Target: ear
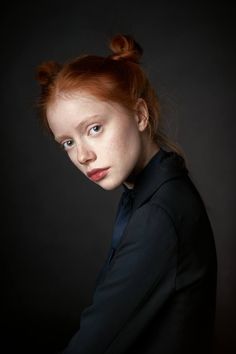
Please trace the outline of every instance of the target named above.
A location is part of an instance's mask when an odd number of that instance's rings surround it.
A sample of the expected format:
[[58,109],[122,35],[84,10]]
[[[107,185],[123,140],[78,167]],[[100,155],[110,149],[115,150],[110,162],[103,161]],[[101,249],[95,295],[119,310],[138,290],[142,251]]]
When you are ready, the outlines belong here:
[[136,103],[136,117],[139,131],[144,131],[148,125],[149,118],[149,114],[148,109],[146,102],[143,98],[138,98],[137,102]]

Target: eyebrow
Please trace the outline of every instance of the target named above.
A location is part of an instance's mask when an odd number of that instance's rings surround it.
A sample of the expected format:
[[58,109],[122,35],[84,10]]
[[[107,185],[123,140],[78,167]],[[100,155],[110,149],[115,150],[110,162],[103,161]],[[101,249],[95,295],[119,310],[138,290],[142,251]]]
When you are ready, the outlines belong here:
[[[101,118],[101,116],[97,114],[95,115],[94,115],[87,117],[83,120],[76,126],[76,130],[83,130],[85,126],[90,124],[90,121],[96,118]],[[55,139],[57,142],[61,141],[69,136],[67,135],[61,135],[63,136],[59,136],[55,137]]]

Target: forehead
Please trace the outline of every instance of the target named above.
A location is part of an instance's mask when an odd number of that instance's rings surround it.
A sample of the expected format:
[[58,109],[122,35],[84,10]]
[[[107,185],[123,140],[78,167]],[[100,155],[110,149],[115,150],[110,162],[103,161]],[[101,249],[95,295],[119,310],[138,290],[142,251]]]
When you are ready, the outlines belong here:
[[53,133],[57,135],[62,131],[66,129],[70,126],[74,127],[83,122],[85,122],[89,119],[94,116],[108,117],[115,114],[124,114],[124,107],[117,103],[109,101],[105,101],[101,100],[94,96],[84,93],[79,93],[68,96],[64,95],[58,95],[48,106],[46,111],[48,123]]
[[48,104],[47,110],[47,114],[49,117],[54,114],[59,114],[65,111],[69,114],[76,112],[81,114],[85,111],[91,112],[95,110],[104,111],[112,107],[114,105],[110,102],[100,100],[94,96],[87,94],[83,93],[74,94],[69,96],[67,95],[57,95],[52,102]]

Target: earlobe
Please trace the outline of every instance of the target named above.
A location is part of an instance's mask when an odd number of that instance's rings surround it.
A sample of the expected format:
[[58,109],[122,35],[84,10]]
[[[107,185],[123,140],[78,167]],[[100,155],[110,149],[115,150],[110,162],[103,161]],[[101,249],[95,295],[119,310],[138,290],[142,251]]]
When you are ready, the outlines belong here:
[[136,108],[137,122],[139,131],[144,131],[148,125],[149,118],[149,114],[147,105],[144,99],[140,98],[139,97],[136,104]]

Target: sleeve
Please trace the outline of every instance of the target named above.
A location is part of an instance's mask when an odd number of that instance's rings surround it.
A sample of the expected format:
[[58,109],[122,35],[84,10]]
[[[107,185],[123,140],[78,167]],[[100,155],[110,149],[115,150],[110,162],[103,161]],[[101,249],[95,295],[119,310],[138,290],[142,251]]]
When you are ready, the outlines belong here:
[[[119,354],[125,352],[134,341],[153,315],[156,316],[175,289],[175,285],[177,261],[177,237],[174,225],[167,212],[157,205],[146,204],[134,212],[126,229],[121,242],[112,260],[105,276],[95,289],[92,304],[82,312],[79,330],[71,340],[64,354]],[[149,299],[155,291],[155,303],[151,305]]]

